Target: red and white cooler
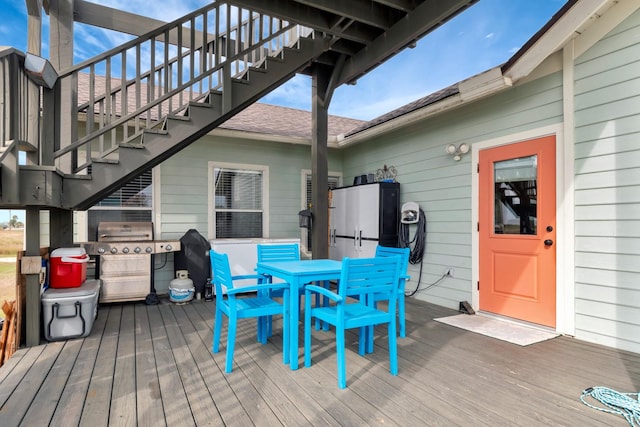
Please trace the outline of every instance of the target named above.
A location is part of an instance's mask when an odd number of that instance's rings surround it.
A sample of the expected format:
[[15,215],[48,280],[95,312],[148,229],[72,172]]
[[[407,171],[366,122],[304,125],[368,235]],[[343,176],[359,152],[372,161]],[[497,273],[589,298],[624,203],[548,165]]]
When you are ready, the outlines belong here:
[[51,252],[50,259],[50,269],[49,286],[52,288],[73,288],[81,286],[85,282],[86,278],[87,263],[90,257],[86,254],[85,248],[59,248]]

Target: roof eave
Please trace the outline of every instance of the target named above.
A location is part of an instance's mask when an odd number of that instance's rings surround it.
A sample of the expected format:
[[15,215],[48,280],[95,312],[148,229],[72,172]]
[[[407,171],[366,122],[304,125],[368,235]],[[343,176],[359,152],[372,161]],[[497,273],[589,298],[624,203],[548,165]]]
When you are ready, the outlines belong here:
[[337,143],[338,147],[343,148],[386,133],[401,127],[407,126],[425,119],[462,106],[477,100],[491,95],[511,87],[511,80],[503,76],[500,67],[498,66],[462,81],[458,83],[458,93],[447,97],[433,103],[399,116],[380,124],[348,136],[338,134]]
[[[564,47],[570,40],[579,36],[597,19],[601,19],[605,11],[616,5],[616,12],[605,15],[607,22],[599,32],[610,30],[632,12],[640,7],[634,2],[619,2],[615,0],[570,0],[559,10],[541,30],[536,33],[526,44],[503,65],[491,69],[458,83],[459,93],[443,99],[364,130],[347,136],[338,134],[338,147],[345,147],[351,145],[445,112],[485,97],[491,96],[517,83],[531,75],[545,60]],[[600,37],[589,37],[590,40],[596,40]],[[582,52],[589,46],[582,46]]]

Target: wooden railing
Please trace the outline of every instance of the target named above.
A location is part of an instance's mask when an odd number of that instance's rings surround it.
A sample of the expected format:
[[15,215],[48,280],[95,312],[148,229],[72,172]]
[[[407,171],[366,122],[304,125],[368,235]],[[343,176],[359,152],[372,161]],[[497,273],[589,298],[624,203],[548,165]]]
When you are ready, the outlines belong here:
[[[31,99],[28,94],[30,90],[37,90],[36,84],[29,80],[24,71],[24,54],[12,48],[0,47],[0,152],[5,152],[12,143],[19,144],[28,142],[29,137],[29,103]],[[37,141],[29,141],[32,144],[37,144]],[[38,98],[33,102],[39,102]]]
[[[138,144],[143,130],[161,126],[168,115],[182,115],[191,101],[201,101],[210,91],[219,91],[230,101],[230,79],[243,77],[249,68],[260,66],[267,56],[277,56],[283,48],[293,46],[299,38],[308,36],[312,31],[292,23],[264,15],[258,12],[224,3],[213,3],[179,19],[109,51],[60,72],[57,84],[57,93],[70,94],[70,99],[63,99],[60,111],[71,111],[71,118],[64,113],[56,118],[61,130],[61,141],[68,141],[65,145],[56,147],[53,154],[57,165],[64,173],[85,173],[93,159],[100,158],[108,160],[122,143]],[[44,96],[56,96],[54,90]]]
[[20,197],[19,169],[21,164],[39,164],[38,152],[40,141],[39,134],[40,130],[39,111],[41,96],[41,88],[28,78],[24,68],[25,56],[22,52],[9,48],[0,47],[0,206],[6,207],[19,206],[21,202]]

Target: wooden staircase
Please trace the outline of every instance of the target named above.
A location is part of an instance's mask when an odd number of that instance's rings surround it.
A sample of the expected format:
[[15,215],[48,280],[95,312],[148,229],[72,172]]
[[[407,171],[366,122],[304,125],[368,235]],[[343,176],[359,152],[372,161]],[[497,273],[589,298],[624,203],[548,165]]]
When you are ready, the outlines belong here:
[[[42,137],[34,143],[26,143],[18,133],[28,116],[20,102],[35,85],[25,77],[23,55],[18,52],[0,52],[0,61],[11,62],[11,72],[4,73],[5,67],[0,68],[0,79],[6,82],[17,81],[25,88],[9,91],[5,82],[2,95],[6,105],[14,106],[3,118],[2,138],[0,157],[0,207],[40,206],[85,210],[133,178],[178,152],[292,77],[329,49],[330,42],[307,28],[248,9],[226,4],[213,3],[123,45],[60,72],[54,89],[42,89]],[[19,153],[26,150],[37,153],[25,156]]]

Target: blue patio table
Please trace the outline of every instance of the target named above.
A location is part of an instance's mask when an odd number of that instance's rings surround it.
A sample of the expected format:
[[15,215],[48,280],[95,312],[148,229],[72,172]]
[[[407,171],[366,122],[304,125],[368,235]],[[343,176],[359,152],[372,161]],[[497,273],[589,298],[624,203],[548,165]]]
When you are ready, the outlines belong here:
[[266,274],[280,278],[289,283],[291,287],[290,310],[291,331],[290,336],[290,355],[284,355],[284,361],[289,363],[292,370],[298,369],[299,347],[298,337],[299,307],[299,298],[295,297],[298,293],[300,288],[308,283],[319,281],[338,280],[341,274],[342,262],[328,259],[314,259],[312,260],[284,261],[277,261],[261,262],[257,263],[256,270],[258,274]]

